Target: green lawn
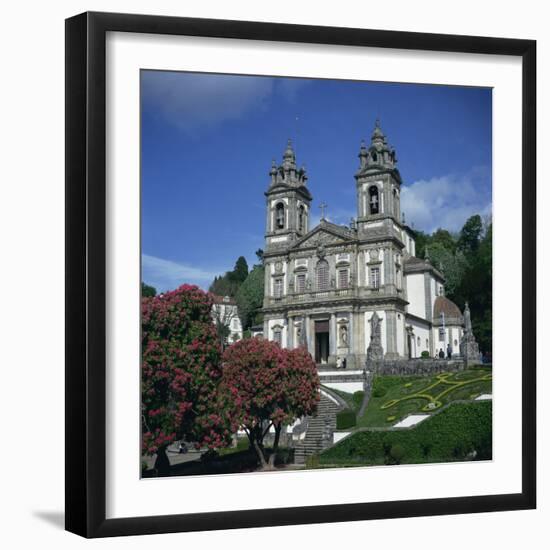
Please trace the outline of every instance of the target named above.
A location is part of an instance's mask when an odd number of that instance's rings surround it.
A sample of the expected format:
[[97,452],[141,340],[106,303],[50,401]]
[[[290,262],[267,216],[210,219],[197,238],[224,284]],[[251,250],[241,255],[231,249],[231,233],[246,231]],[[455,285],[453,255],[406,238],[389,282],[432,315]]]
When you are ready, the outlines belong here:
[[438,411],[446,404],[460,400],[471,400],[482,394],[492,393],[492,369],[488,366],[471,368],[457,373],[444,373],[429,377],[405,376],[378,376],[374,379],[371,399],[364,415],[357,419],[357,427],[389,427],[410,414],[431,414]]

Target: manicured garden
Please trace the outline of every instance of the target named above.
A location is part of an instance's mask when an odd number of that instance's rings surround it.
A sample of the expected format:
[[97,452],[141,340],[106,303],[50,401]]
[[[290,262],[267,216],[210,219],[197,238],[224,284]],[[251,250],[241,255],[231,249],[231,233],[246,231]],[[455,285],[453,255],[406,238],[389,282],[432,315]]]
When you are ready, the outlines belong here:
[[441,373],[431,377],[419,376],[378,376],[374,378],[371,397],[367,408],[363,416],[357,418],[355,423],[349,421],[346,415],[351,411],[358,413],[363,397],[363,392],[357,392],[353,394],[336,391],[347,403],[350,410],[339,414],[343,417],[337,429],[346,429],[354,427],[390,427],[411,414],[432,414],[441,410],[444,406],[456,401],[470,401],[483,394],[492,394],[492,371],[491,366],[479,366],[455,373]]
[[358,431],[319,455],[318,461],[319,467],[396,464],[410,464],[474,460],[488,460],[492,458],[492,401],[474,401],[470,403],[454,403],[431,418],[410,429]]

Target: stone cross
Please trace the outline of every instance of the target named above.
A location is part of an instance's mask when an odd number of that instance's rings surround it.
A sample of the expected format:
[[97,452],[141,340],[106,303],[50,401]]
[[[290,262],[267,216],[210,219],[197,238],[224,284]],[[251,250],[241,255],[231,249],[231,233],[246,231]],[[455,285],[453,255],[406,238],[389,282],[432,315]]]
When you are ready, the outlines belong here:
[[321,210],[321,219],[324,220],[325,218],[325,209],[326,209],[328,205],[324,202],[322,202],[319,206],[319,207]]

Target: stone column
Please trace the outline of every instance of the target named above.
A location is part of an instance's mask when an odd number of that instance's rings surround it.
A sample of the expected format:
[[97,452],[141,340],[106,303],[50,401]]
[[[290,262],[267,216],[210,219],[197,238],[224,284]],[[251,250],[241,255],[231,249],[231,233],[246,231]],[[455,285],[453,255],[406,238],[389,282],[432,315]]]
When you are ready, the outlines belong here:
[[387,289],[389,285],[393,284],[393,273],[391,259],[391,248],[385,248],[383,253],[384,263],[384,285]]
[[386,351],[385,358],[392,359],[398,358],[397,345],[397,325],[396,312],[391,310],[389,311],[385,311],[386,327]]
[[354,354],[357,353],[355,349],[354,325],[354,318],[355,314],[354,314],[353,310],[350,310],[348,328],[348,349],[350,354]]
[[288,318],[287,327],[287,348],[290,349],[294,349],[295,346],[294,343],[295,328],[294,323],[294,317],[289,316]]
[[336,322],[336,317],[334,313],[330,313],[329,330],[329,355],[336,356],[337,352],[337,345]]
[[309,314],[304,317],[304,330],[306,331],[305,335],[307,344],[307,348],[310,354],[315,357],[314,343],[313,330],[312,323]]
[[[433,322],[433,307],[431,289],[431,281],[429,272],[424,272],[424,285],[425,299],[426,319],[431,322]],[[433,324],[429,332],[429,339],[430,355],[433,356],[435,352],[433,337]]]

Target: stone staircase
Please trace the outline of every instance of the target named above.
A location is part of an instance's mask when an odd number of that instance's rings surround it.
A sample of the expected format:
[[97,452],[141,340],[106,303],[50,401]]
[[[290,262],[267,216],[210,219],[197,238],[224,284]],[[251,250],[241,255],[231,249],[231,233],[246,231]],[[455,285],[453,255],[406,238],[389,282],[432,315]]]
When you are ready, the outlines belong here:
[[320,452],[332,444],[332,434],[336,427],[336,414],[343,408],[321,392],[321,398],[315,415],[308,418],[308,425],[305,438],[296,445],[294,455],[296,464],[304,464],[307,457]]

